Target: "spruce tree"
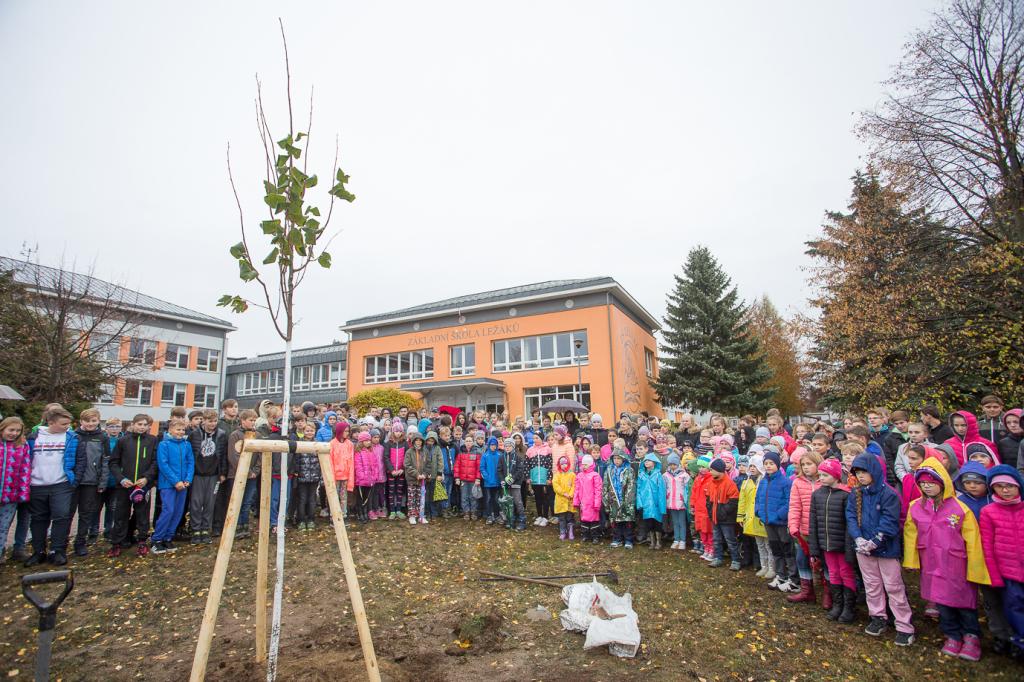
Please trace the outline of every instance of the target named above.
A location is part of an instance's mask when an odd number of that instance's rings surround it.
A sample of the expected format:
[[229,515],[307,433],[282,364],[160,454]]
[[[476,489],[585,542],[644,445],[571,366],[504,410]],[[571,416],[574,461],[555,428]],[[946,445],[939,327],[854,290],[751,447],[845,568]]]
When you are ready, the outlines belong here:
[[728,277],[706,246],[697,246],[689,252],[682,276],[675,276],[675,289],[668,296],[658,379],[652,383],[663,404],[733,415],[768,409],[771,391],[763,388],[772,375],[757,341],[745,328],[746,311]]

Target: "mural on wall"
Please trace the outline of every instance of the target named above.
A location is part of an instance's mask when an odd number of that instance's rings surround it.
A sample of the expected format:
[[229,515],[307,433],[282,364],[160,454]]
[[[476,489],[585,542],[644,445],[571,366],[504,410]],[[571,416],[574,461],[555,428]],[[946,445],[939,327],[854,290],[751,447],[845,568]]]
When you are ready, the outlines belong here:
[[624,373],[623,400],[626,410],[631,413],[638,413],[641,409],[641,392],[640,375],[638,369],[638,349],[640,345],[630,329],[622,328],[619,333],[619,343],[623,350],[624,362]]

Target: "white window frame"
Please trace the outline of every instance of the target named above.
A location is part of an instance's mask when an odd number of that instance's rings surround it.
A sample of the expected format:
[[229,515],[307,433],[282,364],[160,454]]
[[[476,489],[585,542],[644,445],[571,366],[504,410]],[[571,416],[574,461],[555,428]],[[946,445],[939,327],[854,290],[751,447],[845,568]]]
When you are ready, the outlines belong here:
[[[131,338],[129,342],[128,357],[128,362],[135,364],[155,365],[157,354],[157,344],[154,340],[139,338]],[[140,344],[141,348],[141,357],[133,355],[132,344]]]
[[297,366],[292,368],[292,383],[291,388],[293,391],[310,390],[311,366],[306,366]]
[[408,380],[429,379],[434,377],[434,352],[433,348],[423,350],[364,357],[364,384],[387,383]]
[[655,357],[654,353],[651,349],[644,347],[645,374],[649,378],[654,378],[655,362]]
[[95,356],[99,361],[110,364],[114,364],[119,361],[120,343],[120,337],[116,337],[112,335],[98,332],[89,333],[88,340],[88,345],[90,352],[95,353]]
[[556,386],[534,387],[524,389],[524,414],[530,414],[535,407],[539,407],[550,400],[559,399],[573,399],[581,402],[589,407],[591,406],[591,388],[589,382],[581,385],[582,391],[577,390],[578,384]]
[[[475,344],[463,344],[459,345],[450,346],[450,376],[470,376],[476,374],[475,355]],[[473,363],[467,364],[466,360],[467,350],[472,351],[473,359]]]
[[[212,385],[196,384],[193,390],[193,408],[216,408],[217,402],[217,387]],[[199,389],[203,389],[203,403],[198,400]]]
[[[168,343],[165,352],[165,368],[188,369],[188,364],[190,351],[190,347],[185,345]],[[172,349],[178,349],[174,352],[175,358],[173,364],[169,358],[169,354],[172,353]]]
[[[575,330],[568,332],[560,332],[544,335],[499,340],[492,342],[492,366],[495,373],[544,369],[577,365],[589,365],[589,346],[586,330]],[[558,336],[568,335],[569,352],[568,356],[558,354]],[[578,357],[575,345],[576,338],[582,338],[584,346]],[[550,340],[550,354],[546,356],[544,345],[546,340]],[[512,360],[512,350],[518,347],[518,360]],[[505,360],[498,362],[499,355]]]
[[240,373],[236,381],[236,393],[239,396],[257,395],[281,392],[283,385],[283,369],[278,369],[266,370]]
[[114,404],[114,399],[116,391],[116,384],[104,383],[99,386],[99,395],[98,393],[96,404],[103,405],[110,405]]
[[[162,385],[160,406],[170,407],[179,406],[185,406],[187,385],[173,382],[166,382]],[[164,399],[164,391],[169,387],[173,387],[172,396],[169,401]]]
[[[197,364],[196,369],[199,371],[218,372],[220,367],[220,350],[199,347],[197,353]],[[207,358],[203,358],[205,352]]]
[[[125,392],[124,405],[147,406],[152,406],[153,382],[149,380],[125,379]],[[129,388],[134,384],[138,386],[138,394],[135,398],[129,395]]]
[[345,379],[343,375],[340,362],[334,362],[332,363],[324,363],[310,366],[311,374],[309,383],[311,390],[338,388],[345,385]]

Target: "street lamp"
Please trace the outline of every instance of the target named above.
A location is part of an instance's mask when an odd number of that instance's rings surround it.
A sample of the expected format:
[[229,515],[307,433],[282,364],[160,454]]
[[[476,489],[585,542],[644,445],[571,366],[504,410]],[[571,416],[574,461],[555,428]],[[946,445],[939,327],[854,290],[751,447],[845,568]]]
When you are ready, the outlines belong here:
[[574,346],[576,351],[575,358],[578,370],[577,398],[582,405],[582,384],[581,363],[580,354],[579,352],[583,344],[583,340],[578,338],[574,340]]

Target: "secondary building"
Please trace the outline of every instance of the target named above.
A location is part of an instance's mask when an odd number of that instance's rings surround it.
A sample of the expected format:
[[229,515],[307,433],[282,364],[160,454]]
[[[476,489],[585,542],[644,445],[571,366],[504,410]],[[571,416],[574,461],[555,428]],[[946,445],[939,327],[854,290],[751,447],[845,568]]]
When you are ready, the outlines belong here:
[[[317,403],[331,403],[346,400],[347,344],[336,341],[328,345],[292,350],[292,365],[291,403],[296,404],[306,401]],[[236,398],[242,408],[253,408],[266,399],[280,404],[283,400],[284,352],[276,352],[252,357],[228,359],[225,398]]]
[[351,336],[348,345],[348,391],[351,396],[368,387],[388,386],[420,394],[429,405],[454,405],[468,410],[508,411],[511,416],[528,415],[532,409],[554,398],[574,398],[604,416],[607,424],[622,412],[662,414],[649,380],[657,373],[656,319],[611,277],[544,282],[457,297],[349,321],[340,328]]
[[[139,413],[146,413],[158,421],[167,420],[172,407],[217,408],[221,399],[228,333],[236,329],[228,322],[88,275],[0,256],[0,272],[13,272],[16,281],[59,305],[68,313],[67,324],[81,333],[93,356],[110,365],[110,382],[101,386],[101,395],[95,404],[104,418],[118,418],[126,422]],[[40,305],[45,309],[50,305],[44,300]]]

